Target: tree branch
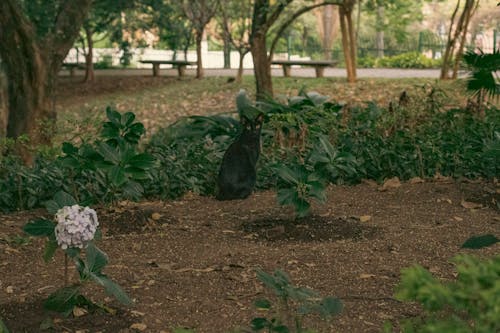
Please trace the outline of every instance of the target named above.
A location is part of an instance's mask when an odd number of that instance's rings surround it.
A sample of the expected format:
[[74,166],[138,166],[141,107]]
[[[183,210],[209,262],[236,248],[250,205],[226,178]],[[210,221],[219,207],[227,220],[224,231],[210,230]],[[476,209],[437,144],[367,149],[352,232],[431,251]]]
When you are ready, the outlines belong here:
[[311,10],[322,6],[329,5],[340,5],[343,3],[342,0],[336,1],[327,1],[320,3],[304,7],[298,10],[286,21],[281,25],[277,32],[275,37],[272,42],[269,53],[269,59],[271,60],[273,56],[275,48],[282,34],[290,24],[294,22],[298,17]]

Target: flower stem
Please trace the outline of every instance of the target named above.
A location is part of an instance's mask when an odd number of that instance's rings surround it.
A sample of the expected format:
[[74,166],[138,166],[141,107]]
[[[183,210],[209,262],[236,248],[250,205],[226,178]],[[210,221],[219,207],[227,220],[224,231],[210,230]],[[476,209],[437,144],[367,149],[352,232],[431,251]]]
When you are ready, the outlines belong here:
[[64,262],[65,266],[64,271],[64,286],[67,287],[68,285],[68,256],[65,252],[64,258]]

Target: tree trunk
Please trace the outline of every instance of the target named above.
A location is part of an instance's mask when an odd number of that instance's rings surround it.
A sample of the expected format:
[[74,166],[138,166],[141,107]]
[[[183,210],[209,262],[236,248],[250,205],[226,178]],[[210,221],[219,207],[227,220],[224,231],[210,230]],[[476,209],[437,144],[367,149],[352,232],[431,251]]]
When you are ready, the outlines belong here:
[[347,75],[347,79],[350,84],[356,82],[356,45],[355,34],[352,19],[352,9],[353,3],[343,5],[339,6],[340,28],[341,26],[342,40],[343,50],[346,67]]
[[[465,42],[468,27],[471,17],[474,13],[479,1],[473,0],[466,0],[464,7],[453,32],[453,27],[455,23],[455,19],[460,7],[460,0],[459,0],[451,18],[449,31],[448,32],[448,40],[443,58],[440,79],[445,79],[456,78],[457,73]],[[451,78],[449,72],[453,62],[453,72]],[[458,47],[456,42],[460,43]]]
[[237,83],[241,83],[242,82],[243,68],[243,63],[245,55],[249,52],[244,50],[239,52],[239,64],[237,74],[235,79]]
[[323,57],[327,60],[331,60],[332,56],[332,46],[334,41],[338,34],[338,26],[334,23],[339,20],[338,11],[335,10],[335,6],[331,5],[327,5],[320,9],[315,10],[316,16],[318,22],[317,25],[323,49]]
[[453,71],[452,76],[452,80],[457,78],[459,66],[462,59],[463,52],[465,45],[468,30],[471,17],[472,17],[479,3],[479,0],[476,3],[476,0],[468,0],[465,5],[464,12],[464,22],[460,37],[460,43],[455,56]]
[[251,50],[254,66],[254,72],[256,83],[256,96],[258,100],[262,100],[266,97],[273,96],[273,90],[271,73],[270,66],[270,60],[268,57],[266,47],[266,39],[264,33],[258,32],[253,36],[251,44]]
[[384,41],[384,6],[382,5],[378,5],[377,7],[376,22],[376,41],[377,57],[380,58],[384,57],[384,48],[385,50]]
[[[55,92],[57,76],[63,61],[77,36],[86,14],[90,7],[91,0],[68,0],[61,4],[60,13],[57,18],[53,31],[40,41],[37,38],[34,27],[24,14],[18,2],[13,0],[1,0],[0,6],[0,52],[8,83],[8,93],[9,109],[6,136],[16,139],[23,135],[28,135],[32,144],[49,144],[54,131],[53,127],[56,118],[55,107]],[[31,164],[33,160],[32,152],[24,145],[18,145],[17,149],[19,154],[27,164]]]
[[93,38],[92,40],[93,33],[89,26],[84,28],[85,32],[87,44],[87,52],[85,53],[86,69],[85,75],[84,82],[93,82],[95,77],[94,73],[93,54]]
[[7,120],[8,114],[7,93],[6,89],[7,87],[7,83],[2,69],[0,65],[0,138],[5,137],[6,135]]
[[204,77],[204,72],[202,62],[202,43],[203,31],[197,31],[195,32],[196,50],[197,58],[197,62],[196,79],[200,79]]
[[227,69],[231,68],[231,45],[230,36],[227,30],[223,29],[223,46],[224,68]]

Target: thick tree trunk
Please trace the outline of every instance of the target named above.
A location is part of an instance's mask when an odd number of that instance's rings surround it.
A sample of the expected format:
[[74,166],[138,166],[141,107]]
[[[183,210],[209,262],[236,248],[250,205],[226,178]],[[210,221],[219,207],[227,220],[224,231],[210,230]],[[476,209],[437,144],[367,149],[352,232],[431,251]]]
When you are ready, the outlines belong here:
[[254,72],[256,83],[256,96],[258,100],[262,100],[266,97],[273,96],[273,90],[271,73],[270,66],[270,60],[267,55],[265,34],[261,33],[257,33],[253,36],[251,46],[251,50],[254,66]]
[[[32,144],[46,144],[50,142],[56,117],[54,99],[57,76],[63,61],[77,36],[86,14],[90,7],[91,0],[68,0],[61,4],[60,11],[54,26],[53,31],[42,40],[38,39],[34,28],[22,11],[18,2],[13,0],[1,0],[0,5],[0,56],[2,60],[8,83],[8,93],[9,109],[6,136],[16,139],[23,135],[28,135]],[[33,161],[32,152],[23,145],[18,145],[18,152],[28,165]]]
[[197,62],[196,79],[200,79],[204,77],[204,72],[202,62],[202,43],[203,31],[197,31],[195,32],[196,50],[197,58]]
[[93,40],[92,38],[93,34],[92,30],[88,27],[85,27],[85,31],[87,46],[87,52],[85,53],[86,69],[85,75],[84,82],[93,82],[95,77],[94,73],[93,54]]
[[7,91],[7,84],[5,76],[3,72],[3,70],[0,65],[0,138],[1,138],[6,136],[7,118],[8,114]]

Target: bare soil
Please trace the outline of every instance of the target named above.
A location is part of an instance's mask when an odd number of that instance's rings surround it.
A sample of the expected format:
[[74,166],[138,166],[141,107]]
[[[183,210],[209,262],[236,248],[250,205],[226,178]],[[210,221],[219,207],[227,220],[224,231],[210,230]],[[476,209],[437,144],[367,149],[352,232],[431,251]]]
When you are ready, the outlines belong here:
[[[499,234],[500,228],[500,215],[497,207],[499,184],[481,182],[430,181],[416,184],[404,183],[399,187],[381,191],[379,186],[368,183],[350,187],[336,186],[330,188],[326,205],[314,206],[314,216],[294,221],[292,210],[277,206],[274,192],[259,192],[242,201],[220,202],[212,198],[187,195],[182,200],[134,203],[124,202],[115,207],[97,209],[104,237],[99,244],[112,260],[105,272],[123,287],[136,302],[131,308],[122,307],[93,287],[87,291],[89,296],[116,309],[116,313],[93,313],[71,318],[61,318],[43,312],[42,301],[63,282],[63,261],[60,255],[47,265],[41,259],[42,240],[34,239],[23,245],[16,245],[16,236],[22,236],[21,226],[28,220],[42,212],[23,212],[2,216],[0,220],[0,315],[13,332],[38,332],[40,323],[48,316],[55,318],[53,332],[135,332],[135,326],[146,332],[171,332],[174,327],[188,327],[200,332],[227,332],[249,324],[251,318],[263,315],[252,306],[254,300],[269,295],[255,276],[255,270],[260,267],[269,273],[280,268],[289,274],[296,285],[312,288],[323,294],[340,297],[345,307],[343,313],[328,324],[315,318],[308,325],[323,332],[379,332],[386,321],[396,322],[401,319],[421,315],[418,306],[397,301],[393,296],[402,268],[418,263],[440,278],[449,279],[454,278],[454,267],[449,260],[456,254],[473,252],[459,248],[469,236],[487,233]],[[473,253],[483,256],[498,254],[499,244]]]
[[52,262],[45,264],[42,259],[43,243],[42,239],[27,239],[21,229],[28,220],[43,215],[43,210],[0,215],[0,315],[11,332],[41,332],[40,323],[47,318],[53,318],[52,332],[172,332],[175,327],[191,328],[198,332],[230,332],[248,326],[252,318],[262,316],[253,306],[254,299],[272,296],[254,275],[257,267],[269,272],[280,269],[288,273],[295,285],[312,288],[322,294],[340,297],[344,305],[343,313],[330,322],[324,322],[313,316],[305,325],[321,332],[380,332],[385,322],[394,322],[423,314],[417,305],[398,301],[393,297],[401,269],[419,263],[441,279],[454,279],[454,267],[450,260],[459,253],[473,253],[480,256],[491,256],[499,253],[500,244],[476,251],[459,249],[469,236],[490,233],[500,235],[500,186],[497,182],[453,180],[440,177],[421,182],[408,182],[386,188],[369,181],[354,187],[333,186],[328,189],[328,202],[313,206],[313,216],[295,221],[292,209],[278,206],[273,191],[257,192],[246,200],[221,202],[211,198],[189,194],[180,200],[132,203],[122,202],[112,207],[96,207],[104,237],[98,244],[110,257],[110,263],[105,270],[106,274],[121,285],[134,300],[134,306],[127,308],[117,303],[96,287],[86,288],[86,295],[96,302],[103,302],[112,309],[112,313],[81,313],[66,319],[43,311],[42,302],[51,293],[62,286],[64,270],[62,254],[58,253]]

